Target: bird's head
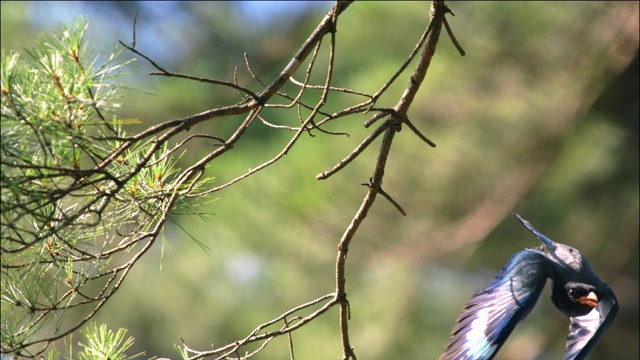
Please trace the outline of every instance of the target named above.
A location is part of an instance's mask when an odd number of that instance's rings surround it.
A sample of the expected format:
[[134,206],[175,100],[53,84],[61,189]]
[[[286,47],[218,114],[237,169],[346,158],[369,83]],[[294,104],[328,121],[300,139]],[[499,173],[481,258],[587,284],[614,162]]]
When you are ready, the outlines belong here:
[[556,307],[568,316],[570,317],[587,315],[592,309],[598,305],[599,298],[596,292],[597,290],[595,286],[583,283],[568,281],[570,282],[565,283],[559,291],[553,291],[552,296],[552,300]]
[[514,213],[516,217],[521,223],[541,240],[543,244],[540,249],[554,265],[550,275],[553,283],[552,288],[552,300],[558,309],[568,316],[581,316],[589,313],[592,309],[598,305],[599,298],[596,291],[596,287],[589,284],[589,278],[592,271],[581,253],[575,248],[562,244],[553,241],[538,231],[527,221],[518,215]]

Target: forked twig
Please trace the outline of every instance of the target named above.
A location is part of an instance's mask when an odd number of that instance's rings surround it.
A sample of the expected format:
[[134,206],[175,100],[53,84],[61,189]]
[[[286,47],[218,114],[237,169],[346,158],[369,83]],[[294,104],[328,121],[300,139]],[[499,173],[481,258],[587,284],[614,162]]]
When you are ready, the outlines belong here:
[[[118,145],[111,151],[99,156],[88,146],[78,146],[77,150],[90,158],[88,169],[48,168],[52,177],[72,177],[69,187],[55,189],[49,201],[64,215],[50,215],[49,222],[63,224],[76,223],[87,227],[100,223],[102,214],[108,204],[114,204],[116,215],[120,210],[117,205],[127,201],[134,211],[132,218],[146,219],[139,228],[132,226],[133,220],[124,220],[111,231],[123,238],[119,243],[97,254],[76,246],[56,233],[63,228],[59,225],[44,236],[56,239],[75,254],[68,257],[74,264],[96,260],[109,260],[112,255],[135,249],[124,264],[113,265],[106,270],[79,280],[81,272],[72,268],[68,289],[55,299],[51,308],[34,307],[34,311],[42,311],[43,315],[35,318],[35,326],[45,321],[45,317],[65,306],[69,308],[92,304],[93,310],[70,329],[75,331],[97,313],[121,286],[132,268],[158,238],[176,202],[191,197],[200,197],[226,188],[279,161],[295,145],[305,132],[311,133],[314,129],[327,134],[343,134],[322,129],[323,124],[349,115],[377,111],[364,124],[367,128],[380,119],[385,121],[369,133],[355,149],[329,170],[317,175],[317,179],[325,179],[341,170],[359,156],[375,140],[382,135],[374,170],[361,205],[339,241],[335,269],[335,291],[289,310],[277,317],[258,326],[244,338],[226,345],[206,351],[196,351],[183,344],[185,350],[195,358],[214,356],[221,359],[236,356],[245,358],[256,354],[277,337],[286,335],[289,342],[289,357],[294,358],[292,332],[304,326],[335,306],[339,307],[343,359],[357,359],[350,341],[348,323],[351,319],[351,307],[346,290],[346,261],[350,244],[379,193],[402,214],[407,215],[402,207],[381,187],[388,158],[395,135],[404,123],[421,139],[431,146],[436,146],[408,120],[407,113],[427,71],[443,24],[456,44],[444,17],[447,10],[443,1],[433,1],[429,25],[403,64],[377,92],[372,95],[333,85],[336,53],[336,29],[339,16],[353,1],[338,1],[278,75],[269,83],[263,83],[251,67],[245,53],[245,63],[252,78],[262,86],[262,90],[254,92],[238,84],[237,68],[231,81],[210,79],[168,71],[136,49],[136,19],[134,19],[133,40],[130,45],[120,44],[149,63],[157,70],[149,74],[207,83],[237,90],[241,99],[232,104],[216,107],[180,118],[169,120],[130,136],[114,132],[94,139],[101,142],[116,141]],[[221,156],[227,154],[246,133],[251,125],[270,127],[295,131],[290,139],[274,157],[218,186],[200,190],[201,181],[209,164]],[[195,139],[213,140],[214,149],[181,172],[171,176],[171,188],[164,192],[157,190],[164,187],[163,170],[150,169],[161,164]],[[399,77],[422,49],[422,53],[403,94],[393,108],[375,107],[375,103]],[[222,137],[201,132],[174,141],[181,134],[206,121],[236,115],[238,119],[231,135]],[[88,204],[78,204],[79,215],[67,216],[70,209],[58,205],[64,191],[71,195],[85,187],[98,196]],[[286,108],[296,112],[301,126],[276,125],[267,121],[261,112],[268,107]],[[313,70],[317,72],[316,59],[321,59],[321,41],[327,34],[330,38],[326,71],[323,85],[309,85]],[[325,107],[331,96],[343,94],[362,102],[347,105],[331,114]],[[146,193],[136,191],[139,175],[151,170],[159,185],[142,185],[153,190]],[[68,335],[66,331],[25,345],[44,344],[45,348],[50,342]],[[298,82],[292,78],[306,60],[308,64],[303,82]],[[96,280],[101,284],[94,292],[80,286]],[[282,89],[290,81],[297,87],[293,96]],[[46,158],[53,154],[43,140],[41,146]],[[55,264],[58,255],[51,255],[51,259],[45,259],[40,264]],[[285,104],[274,103],[278,96],[288,100]],[[112,171],[120,164],[127,164],[123,171]],[[256,347],[241,355],[249,343]],[[312,101],[306,99],[319,93],[314,90],[321,90],[321,94]],[[133,151],[137,156],[133,162],[129,157]],[[284,323],[274,330],[274,323]],[[303,309],[310,315],[301,316]],[[68,299],[79,299],[73,303]]]
[[[350,243],[362,222],[366,217],[375,200],[377,194],[381,193],[404,214],[403,208],[381,190],[382,181],[387,160],[394,137],[400,123],[404,122],[408,124],[407,112],[423,80],[432,59],[439,37],[445,13],[448,11],[443,1],[433,1],[430,13],[430,22],[423,36],[426,40],[425,48],[405,91],[394,108],[394,113],[379,129],[386,125],[375,168],[369,183],[368,190],[360,207],[340,240],[338,247],[338,254],[336,262],[336,297],[339,301],[340,309],[340,324],[343,356],[343,360],[356,359],[356,355],[350,343],[348,327],[348,323],[350,316],[350,305],[347,299],[346,290],[346,279],[345,266]],[[413,131],[420,134],[414,126]]]
[[392,124],[395,120],[390,119],[386,121],[370,134],[349,154],[342,160],[332,168],[317,175],[315,179],[322,180],[326,179],[337,172],[343,168],[356,158],[365,149],[381,134]]

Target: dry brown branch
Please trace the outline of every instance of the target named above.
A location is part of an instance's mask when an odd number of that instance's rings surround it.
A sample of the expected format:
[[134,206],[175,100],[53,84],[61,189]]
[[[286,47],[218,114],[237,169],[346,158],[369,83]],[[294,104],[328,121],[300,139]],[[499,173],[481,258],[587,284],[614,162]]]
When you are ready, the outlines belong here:
[[[203,352],[187,349],[197,358],[216,354],[221,358],[239,354],[240,347],[251,342],[263,341],[260,349],[272,339],[285,333],[289,334],[296,328],[313,319],[335,305],[340,307],[340,324],[343,354],[343,359],[357,359],[349,340],[348,323],[350,319],[350,307],[346,294],[346,279],[345,268],[349,245],[359,226],[366,217],[379,192],[404,214],[403,208],[381,189],[386,163],[395,133],[399,130],[402,123],[406,123],[422,140],[433,146],[435,145],[418,131],[407,119],[406,113],[425,75],[435,50],[445,13],[448,11],[443,2],[433,2],[429,26],[411,55],[398,72],[378,91],[377,96],[383,93],[415,55],[422,44],[426,41],[422,56],[403,94],[394,109],[379,109],[373,120],[388,116],[390,117],[373,132],[343,160],[331,169],[318,175],[317,179],[324,179],[342,169],[355,158],[382,133],[384,134],[374,172],[368,185],[368,190],[362,204],[339,242],[336,264],[336,292],[331,295],[332,299],[316,312],[302,319],[293,328],[288,321],[280,330],[262,334],[258,334],[262,329],[289,316],[308,305],[295,308],[270,322],[260,325],[244,339],[214,350]],[[313,58],[307,68],[303,82],[294,82],[302,88],[298,94],[287,107],[298,103],[303,91],[307,89],[322,89],[321,98],[284,149],[275,157],[233,180],[204,192],[213,192],[229,186],[234,183],[279,160],[293,145],[306,127],[313,122],[315,115],[324,104],[330,91],[349,92],[331,86],[331,78],[333,63],[334,33],[330,32],[332,36],[329,65],[324,86],[312,86],[307,83],[312,70]],[[376,99],[375,95],[368,101],[351,107],[322,120],[323,122],[358,112],[366,112]],[[339,13],[330,11],[325,20],[330,17],[335,20]],[[287,68],[299,65],[294,59]],[[291,355],[293,359],[293,345],[289,336]],[[195,170],[196,165],[182,174]],[[294,71],[282,71],[292,76]],[[250,357],[254,352],[240,358]],[[310,303],[321,302],[322,298]],[[253,78],[258,78],[251,71]],[[202,193],[192,195],[200,196]]]
[[389,119],[381,125],[375,130],[366,138],[346,157],[333,167],[330,169],[315,176],[318,180],[322,180],[326,179],[340,170],[350,163],[380,135],[393,123],[393,119]]
[[[281,315],[269,321],[259,325],[245,338],[227,345],[207,351],[199,351],[185,347],[193,356],[189,359],[198,359],[210,356],[216,356],[216,359],[226,359],[232,354],[236,353],[244,345],[255,342],[269,340],[281,335],[288,334],[306,324],[324,313],[336,304],[335,294],[331,293],[323,296],[311,301],[293,308],[287,311]],[[291,326],[292,321],[288,322],[284,326],[277,330],[260,334],[259,333],[272,325],[284,320],[290,316],[326,300],[330,300],[321,307],[305,317],[297,317],[297,322]]]
[[340,323],[343,352],[343,359],[356,359],[355,353],[349,341],[348,323],[350,311],[346,290],[346,277],[345,268],[349,246],[362,221],[366,218],[368,211],[372,207],[383,180],[386,163],[395,134],[402,118],[406,118],[406,114],[423,80],[436,48],[444,15],[448,10],[442,1],[434,1],[431,8],[429,25],[426,32],[427,40],[420,60],[404,92],[395,108],[395,112],[388,121],[395,121],[386,128],[379,151],[375,169],[371,178],[367,193],[359,209],[343,235],[338,246],[338,254],[336,262],[336,297],[339,301],[340,309]]
[[[50,227],[37,231],[25,229],[34,239],[29,241],[18,235],[10,239],[11,247],[2,246],[3,254],[17,252],[53,237],[66,253],[51,249],[49,257],[36,261],[42,267],[71,261],[76,266],[91,266],[97,261],[104,261],[105,267],[87,276],[73,268],[68,283],[62,285],[65,290],[50,306],[22,305],[39,314],[33,321],[33,327],[64,310],[84,306],[92,307],[85,317],[55,334],[30,342],[21,343],[3,351],[23,354],[34,345],[42,344],[44,350],[51,342],[61,338],[80,328],[98,312],[121,286],[136,263],[155,243],[177,201],[186,198],[198,198],[229,187],[282,159],[304,134],[316,130],[329,134],[345,134],[321,129],[322,124],[354,114],[377,111],[365,124],[365,128],[382,118],[388,118],[364,139],[354,150],[332,168],[318,175],[317,179],[325,179],[341,170],[354,160],[381,134],[382,139],[373,173],[370,178],[363,201],[338,243],[335,267],[335,292],[293,308],[274,319],[258,326],[244,338],[226,345],[206,351],[199,351],[183,345],[192,358],[215,357],[219,359],[236,357],[247,358],[257,353],[275,338],[286,334],[289,342],[290,358],[294,358],[292,333],[320,316],[333,307],[338,306],[343,359],[356,359],[349,335],[350,306],[346,289],[346,262],[350,244],[379,193],[405,216],[403,208],[381,188],[389,153],[396,133],[404,123],[422,140],[432,146],[436,146],[408,120],[407,113],[424,79],[436,49],[445,15],[449,11],[442,1],[432,1],[428,26],[405,61],[373,95],[332,85],[336,55],[336,28],[340,16],[353,1],[337,1],[277,77],[268,84],[263,83],[253,71],[245,53],[245,63],[251,77],[264,88],[255,93],[238,84],[235,71],[233,82],[210,79],[168,71],[136,49],[135,19],[132,45],[121,44],[130,51],[148,61],[157,71],[150,74],[196,81],[237,90],[241,99],[234,104],[212,108],[202,112],[164,122],[128,137],[113,131],[113,136],[92,137],[96,141],[117,141],[119,146],[105,156],[99,156],[89,147],[78,146],[77,151],[90,159],[91,165],[87,168],[46,167],[56,177],[69,178],[73,181],[56,183],[56,191],[46,193],[48,197],[39,204],[21,204],[26,207],[53,205],[57,210],[43,218]],[[295,131],[285,146],[270,159],[218,186],[202,189],[199,185],[206,167],[219,157],[228,154],[254,123],[256,118],[268,127]],[[156,183],[141,184],[140,174],[166,161],[194,139],[214,140],[215,149],[184,170],[167,178],[166,174],[156,174]],[[98,250],[76,246],[59,235],[70,223],[87,227],[99,225],[105,213],[121,219],[116,229],[105,229],[105,246]],[[190,135],[169,148],[169,142],[203,122],[233,115],[244,115],[232,134],[224,139],[220,136],[205,134]],[[374,108],[376,101],[399,77],[421,50],[421,55],[404,91],[393,108]],[[261,113],[267,107],[290,108],[296,106],[300,126],[276,125],[264,119]],[[322,86],[309,84],[322,41],[329,34],[328,62]],[[331,114],[322,109],[334,93],[361,96],[367,99]],[[94,197],[69,207],[62,204],[62,199],[88,188]],[[304,61],[308,61],[303,82],[294,81],[293,76]],[[112,256],[127,252],[128,260],[118,265],[107,265]],[[3,268],[29,268],[34,262],[5,263],[3,259]],[[320,90],[320,95],[312,102],[303,103],[301,99],[309,94],[310,90]],[[47,162],[53,153],[44,140],[40,139],[40,146]],[[289,82],[299,87],[294,97],[281,89]],[[259,342],[258,348],[242,356],[243,346]],[[323,302],[321,307],[304,317],[301,312]],[[121,209],[124,202],[134,210],[134,214],[125,214]],[[132,161],[126,155],[137,150],[139,157]],[[274,103],[278,96],[290,101],[285,104]],[[274,330],[269,328],[281,321],[282,326]],[[304,117],[302,109],[310,110]],[[38,165],[22,164],[25,168]],[[90,282],[99,286],[89,287]]]
[[[461,56],[465,56],[466,53],[455,37],[446,18],[446,16],[443,21],[444,23],[445,28],[452,42],[456,48],[459,52]],[[448,12],[454,15],[451,11]]]

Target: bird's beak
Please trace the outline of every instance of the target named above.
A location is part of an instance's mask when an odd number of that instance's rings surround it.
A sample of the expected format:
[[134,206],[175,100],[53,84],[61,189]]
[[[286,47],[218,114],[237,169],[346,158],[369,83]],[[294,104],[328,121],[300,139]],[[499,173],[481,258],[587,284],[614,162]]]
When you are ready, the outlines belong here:
[[551,253],[553,253],[556,247],[556,244],[550,239],[535,229],[528,221],[524,219],[519,215],[515,213],[513,213],[513,214],[522,224],[539,238],[543,243],[544,248],[545,248]]
[[597,306],[598,304],[598,298],[597,294],[592,291],[591,291],[586,295],[578,298],[574,301],[582,305],[585,305],[593,308]]

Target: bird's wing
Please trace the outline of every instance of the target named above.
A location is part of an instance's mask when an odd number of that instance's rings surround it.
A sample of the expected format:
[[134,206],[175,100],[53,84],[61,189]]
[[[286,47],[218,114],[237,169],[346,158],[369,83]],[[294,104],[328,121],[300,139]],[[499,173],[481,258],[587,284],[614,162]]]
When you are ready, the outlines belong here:
[[517,324],[521,320],[529,313],[534,306],[546,281],[541,262],[544,256],[534,249],[529,249],[517,253],[502,269],[499,275],[485,288],[477,293],[467,302],[454,327],[445,351],[439,359],[443,360],[464,359],[491,359],[495,355]]
[[567,339],[567,352],[564,358],[566,360],[580,360],[585,359],[601,335],[608,327],[616,316],[618,309],[618,304],[613,292],[608,289],[607,293],[604,298],[599,301],[598,305],[591,310],[588,314],[570,318],[570,332]]

